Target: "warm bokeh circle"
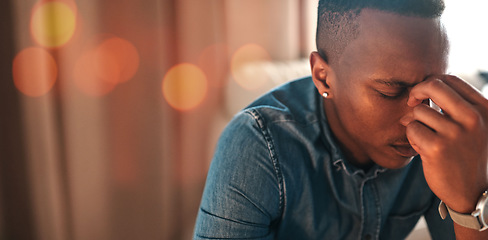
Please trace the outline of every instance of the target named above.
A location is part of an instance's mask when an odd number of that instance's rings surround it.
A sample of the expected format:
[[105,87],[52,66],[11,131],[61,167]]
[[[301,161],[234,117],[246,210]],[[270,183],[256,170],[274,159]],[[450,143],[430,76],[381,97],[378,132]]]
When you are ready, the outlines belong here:
[[169,105],[175,109],[182,111],[190,110],[201,104],[207,93],[208,84],[206,76],[198,66],[188,63],[182,63],[172,67],[166,74],[164,77],[162,85],[162,92]]
[[76,25],[76,16],[75,12],[68,4],[58,1],[49,1],[41,4],[35,8],[32,15],[30,24],[31,26],[31,33],[36,42],[42,46],[52,48],[63,46],[65,44],[71,39],[75,31]]
[[251,44],[246,44],[237,49],[233,54],[231,60],[231,73],[235,81],[243,88],[247,90],[255,90],[261,88],[268,80],[266,77],[259,73],[252,71],[252,64],[258,64],[263,62],[267,62],[271,61],[271,57],[265,48],[257,44],[249,43]]
[[104,41],[98,46],[97,51],[99,55],[104,56],[110,56],[115,64],[119,67],[119,76],[116,81],[120,83],[125,82],[132,78],[136,73],[139,67],[139,55],[137,50],[135,46],[130,42],[124,39],[117,37],[113,37]]
[[125,39],[113,36],[102,37],[85,50],[77,61],[74,67],[73,77],[76,85],[83,92],[89,95],[96,96],[102,96],[107,94],[113,90],[117,85],[126,82],[134,77],[138,70],[140,61],[138,52],[136,48],[132,43]]
[[38,47],[31,47],[25,49],[18,53],[14,59],[12,68],[14,84],[19,91],[28,96],[34,97],[38,97],[43,95],[50,91],[55,83],[58,73],[58,68],[56,62],[49,52],[42,48]]

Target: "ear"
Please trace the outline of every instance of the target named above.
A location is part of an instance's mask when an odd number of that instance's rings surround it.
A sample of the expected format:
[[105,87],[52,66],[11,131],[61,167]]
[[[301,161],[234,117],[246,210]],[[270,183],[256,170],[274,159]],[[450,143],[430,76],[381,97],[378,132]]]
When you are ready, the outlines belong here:
[[320,56],[318,52],[315,51],[311,53],[310,57],[310,61],[312,77],[314,83],[317,89],[321,95],[325,92],[327,92],[330,96],[330,89],[331,79],[330,79],[333,75],[332,70],[327,62]]

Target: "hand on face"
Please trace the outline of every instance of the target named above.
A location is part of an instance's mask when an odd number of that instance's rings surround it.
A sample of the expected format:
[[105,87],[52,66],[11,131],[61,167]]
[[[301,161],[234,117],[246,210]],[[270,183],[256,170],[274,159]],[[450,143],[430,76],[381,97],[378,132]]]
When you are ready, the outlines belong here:
[[[425,177],[432,191],[451,208],[459,212],[472,212],[479,197],[488,186],[487,170],[488,164],[488,101],[478,91],[462,80],[454,76],[443,75],[432,77],[418,84],[411,90],[407,104],[413,108],[412,114],[404,117],[401,121],[406,127],[407,138],[412,146],[421,156],[423,163]],[[442,114],[421,102],[430,99],[443,110]]]

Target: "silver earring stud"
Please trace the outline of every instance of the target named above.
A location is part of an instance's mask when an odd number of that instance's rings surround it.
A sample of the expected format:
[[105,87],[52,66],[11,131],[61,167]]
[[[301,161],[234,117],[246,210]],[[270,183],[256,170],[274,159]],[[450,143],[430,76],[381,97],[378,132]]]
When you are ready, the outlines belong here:
[[325,98],[326,98],[330,95],[326,92],[325,92],[321,95]]

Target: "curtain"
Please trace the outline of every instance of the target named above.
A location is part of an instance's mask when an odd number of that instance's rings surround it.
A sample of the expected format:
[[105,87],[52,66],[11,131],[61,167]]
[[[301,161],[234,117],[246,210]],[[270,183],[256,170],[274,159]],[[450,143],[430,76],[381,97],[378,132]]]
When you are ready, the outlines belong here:
[[253,92],[251,80],[239,80],[238,71],[244,61],[289,61],[306,57],[313,46],[313,19],[309,15],[315,11],[314,0],[206,0],[152,0],[144,1],[122,0],[27,0],[19,1],[0,1],[1,22],[0,89],[1,122],[0,126],[0,239],[190,239],[213,150],[220,133],[235,112],[225,111],[226,102],[233,102],[233,95],[226,92],[230,82],[241,84],[243,92]]

